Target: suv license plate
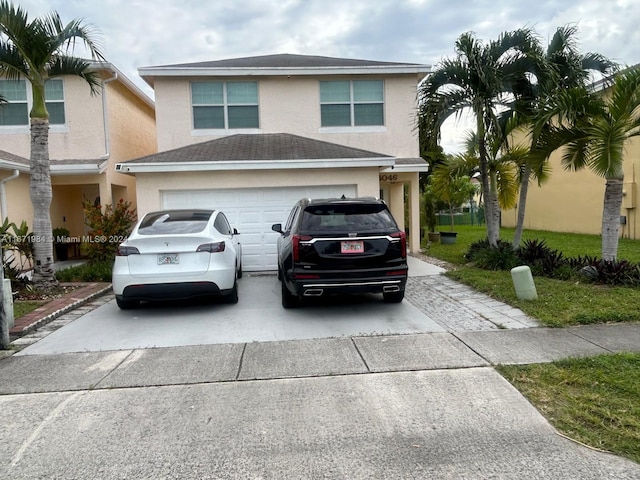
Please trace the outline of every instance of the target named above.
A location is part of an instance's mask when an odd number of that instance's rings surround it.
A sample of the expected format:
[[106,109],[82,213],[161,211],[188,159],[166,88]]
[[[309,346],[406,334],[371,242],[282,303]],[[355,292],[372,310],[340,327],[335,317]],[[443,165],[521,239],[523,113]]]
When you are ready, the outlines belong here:
[[364,245],[363,241],[341,241],[341,253],[345,254],[362,253],[364,252]]
[[179,264],[179,255],[177,254],[158,254],[158,265]]

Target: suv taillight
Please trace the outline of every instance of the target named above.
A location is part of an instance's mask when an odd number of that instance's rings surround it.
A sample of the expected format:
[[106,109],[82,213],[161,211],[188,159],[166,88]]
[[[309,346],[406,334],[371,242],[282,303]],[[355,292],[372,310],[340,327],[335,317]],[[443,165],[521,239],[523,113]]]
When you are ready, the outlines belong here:
[[298,262],[300,258],[300,242],[308,241],[312,239],[312,237],[298,234],[294,234],[292,237],[292,247],[293,261]]
[[390,235],[393,238],[399,238],[399,240],[401,244],[401,254],[403,258],[405,258],[407,254],[407,250],[406,233],[401,231]]

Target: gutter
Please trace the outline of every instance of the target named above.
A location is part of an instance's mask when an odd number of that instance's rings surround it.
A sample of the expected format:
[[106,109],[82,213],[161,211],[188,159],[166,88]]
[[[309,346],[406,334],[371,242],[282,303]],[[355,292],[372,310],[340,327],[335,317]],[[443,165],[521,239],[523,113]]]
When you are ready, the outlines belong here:
[[224,171],[253,170],[309,169],[363,167],[392,167],[395,163],[395,157],[371,157],[365,158],[312,159],[272,160],[253,160],[211,161],[136,163],[132,162],[118,163],[115,167],[116,171],[129,174],[140,173],[181,172]]
[[106,88],[106,84],[118,79],[118,72],[114,72],[112,77],[103,80],[102,85],[103,85],[102,92],[103,119],[104,132],[105,138],[105,154],[98,158],[101,160],[106,160],[110,158],[110,148],[109,129],[107,107]]
[[5,184],[10,181],[18,177],[20,173],[19,170],[15,169],[12,175],[4,179],[0,180],[0,220],[4,220],[7,216],[7,209],[6,205],[7,205]]

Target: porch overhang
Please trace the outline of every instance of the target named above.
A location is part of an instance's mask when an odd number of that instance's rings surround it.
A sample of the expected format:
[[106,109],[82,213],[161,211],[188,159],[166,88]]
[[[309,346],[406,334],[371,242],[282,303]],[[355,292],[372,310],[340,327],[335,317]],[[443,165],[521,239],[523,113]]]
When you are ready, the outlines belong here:
[[52,163],[50,167],[51,175],[73,175],[96,174],[103,174],[108,164],[107,160],[100,163],[70,163],[58,164]]
[[21,172],[29,172],[30,168],[29,166],[22,163],[9,161],[0,159],[0,170],[8,170],[12,171],[17,170]]
[[165,162],[149,163],[141,163],[129,162],[116,164],[115,168],[117,172],[130,174],[143,173],[187,172],[198,171],[227,171],[250,170],[279,170],[302,169],[335,168],[366,167],[391,168],[395,163],[395,158],[387,156],[383,157],[360,158],[302,159],[258,160],[208,161],[169,163]]
[[380,173],[420,173],[429,171],[429,164],[424,159],[420,158],[396,158],[393,166],[382,169]]

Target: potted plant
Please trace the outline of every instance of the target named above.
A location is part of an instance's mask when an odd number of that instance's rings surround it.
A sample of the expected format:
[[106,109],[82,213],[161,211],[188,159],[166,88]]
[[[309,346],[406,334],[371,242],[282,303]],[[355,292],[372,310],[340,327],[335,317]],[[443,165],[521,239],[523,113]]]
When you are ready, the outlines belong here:
[[427,233],[429,242],[440,242],[440,232],[436,231],[437,220],[436,213],[436,198],[433,190],[433,186],[428,183],[423,192],[423,201],[425,217],[425,222],[428,231]]
[[70,231],[63,227],[58,227],[53,229],[52,233],[53,235],[53,240],[56,257],[58,261],[66,261],[68,258],[68,242],[67,240],[70,235]]
[[459,207],[472,196],[475,194],[476,188],[467,175],[454,175],[449,170],[444,167],[438,167],[434,171],[431,177],[431,183],[435,195],[447,204],[450,215],[450,231],[440,231],[441,243],[446,244],[450,244],[455,243],[457,232],[454,232],[454,209]]

